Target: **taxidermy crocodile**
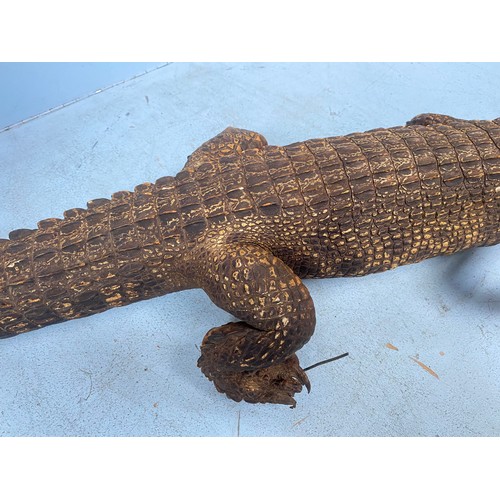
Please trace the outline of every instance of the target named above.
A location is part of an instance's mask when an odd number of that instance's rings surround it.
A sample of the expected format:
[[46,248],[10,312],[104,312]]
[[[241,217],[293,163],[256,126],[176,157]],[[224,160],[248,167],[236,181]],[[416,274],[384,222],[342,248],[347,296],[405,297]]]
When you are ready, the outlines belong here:
[[500,121],[471,121],[427,113],[414,118],[405,126],[301,142],[282,147],[268,145],[263,135],[230,127],[197,149],[177,175],[137,186],[133,192],[119,191],[109,199],[92,200],[86,209],[66,210],[63,219],[40,220],[37,230],[19,229],[10,233],[9,240],[0,240],[0,337],[7,337],[63,321],[79,318],[144,299],[189,288],[202,288],[214,303],[240,320],[209,330],[203,341],[198,365],[219,391],[236,401],[295,405],[294,394],[311,385],[295,354],[312,336],[315,326],[315,307],[302,279],[367,275],[435,256],[500,242]]

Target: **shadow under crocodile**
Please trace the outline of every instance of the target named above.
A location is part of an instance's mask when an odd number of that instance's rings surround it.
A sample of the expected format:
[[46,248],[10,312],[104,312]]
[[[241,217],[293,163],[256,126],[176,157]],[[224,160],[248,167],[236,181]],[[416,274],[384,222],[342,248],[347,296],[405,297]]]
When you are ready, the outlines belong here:
[[483,248],[477,248],[465,251],[446,257],[446,264],[444,264],[444,285],[464,301],[486,305],[491,312],[500,312],[500,287],[495,275],[491,276],[488,266],[488,262],[494,263],[500,255],[499,247],[485,247]]

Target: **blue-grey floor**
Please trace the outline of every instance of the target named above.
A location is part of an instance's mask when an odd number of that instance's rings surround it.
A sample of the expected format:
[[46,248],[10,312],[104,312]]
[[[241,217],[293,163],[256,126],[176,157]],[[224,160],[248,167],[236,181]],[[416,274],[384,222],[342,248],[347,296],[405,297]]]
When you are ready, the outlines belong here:
[[162,66],[160,63],[81,63],[0,63],[0,131],[16,123],[21,122],[58,107],[101,91],[111,86],[138,76]]
[[[361,278],[307,281],[317,309],[318,323],[314,337],[299,353],[303,367],[349,350],[349,357],[311,370],[312,394],[299,394],[296,410],[283,406],[237,404],[218,394],[197,368],[198,347],[206,331],[231,319],[228,314],[214,306],[200,289],[182,292],[0,341],[0,435],[19,435],[292,436],[371,436],[418,435],[499,436],[500,428],[500,247],[489,247]],[[495,118],[500,116],[499,64],[172,64],[0,134],[0,237],[15,228],[34,227],[39,219],[61,215],[64,210],[159,177],[179,171],[188,155],[202,142],[229,125],[260,131],[272,145],[401,124],[420,112],[440,112],[466,118]]]

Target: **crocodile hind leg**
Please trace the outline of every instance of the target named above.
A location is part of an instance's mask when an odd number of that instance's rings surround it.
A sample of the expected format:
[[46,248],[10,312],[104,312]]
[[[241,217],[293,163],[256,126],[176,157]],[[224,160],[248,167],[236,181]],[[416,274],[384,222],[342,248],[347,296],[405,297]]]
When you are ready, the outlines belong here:
[[426,113],[424,114],[420,114],[414,117],[406,123],[407,126],[416,125],[422,125],[426,126],[443,124],[444,125],[452,125],[458,122],[462,122],[467,121],[460,119],[447,115],[431,113]]
[[260,246],[247,244],[233,244],[217,247],[204,261],[209,263],[202,271],[203,281],[202,286],[214,303],[243,321],[228,324],[209,330],[203,341],[198,365],[202,371],[215,385],[217,389],[236,401],[244,400],[251,403],[275,403],[295,406],[294,394],[301,391],[303,384],[309,390],[309,382],[294,353],[308,341],[314,331],[315,323],[314,305],[307,289],[299,278],[282,261]]
[[228,127],[214,137],[204,143],[195,150],[188,158],[186,163],[183,168],[184,171],[192,171],[198,167],[203,163],[213,163],[222,157],[237,154],[250,149],[260,149],[267,146],[267,140],[260,134],[256,132],[238,128]]

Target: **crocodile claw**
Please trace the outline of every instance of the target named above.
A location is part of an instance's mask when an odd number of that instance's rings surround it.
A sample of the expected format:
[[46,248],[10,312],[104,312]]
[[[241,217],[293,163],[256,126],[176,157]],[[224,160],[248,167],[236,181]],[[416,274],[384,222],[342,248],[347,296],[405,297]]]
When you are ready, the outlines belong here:
[[296,355],[292,355],[281,363],[272,365],[269,367],[253,371],[231,372],[219,372],[207,374],[203,368],[203,362],[200,357],[199,364],[207,377],[213,381],[218,391],[227,395],[227,397],[238,402],[243,400],[249,403],[262,403],[285,404],[293,408],[297,405],[293,396],[301,391],[304,385],[309,393],[311,391],[311,384],[305,372],[300,366]]
[[303,384],[302,385],[306,387],[308,394],[311,392],[311,384],[304,370],[300,369],[299,375],[300,375],[299,381]]

